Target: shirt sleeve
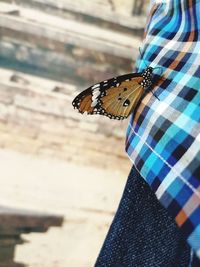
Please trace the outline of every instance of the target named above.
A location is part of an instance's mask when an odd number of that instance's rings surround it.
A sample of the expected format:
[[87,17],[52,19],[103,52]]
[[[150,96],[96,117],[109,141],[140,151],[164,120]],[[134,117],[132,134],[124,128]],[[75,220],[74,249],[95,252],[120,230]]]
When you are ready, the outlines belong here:
[[151,9],[145,32],[145,36],[142,48],[141,56],[137,62],[138,70],[142,71],[148,66],[154,67],[154,75],[160,77],[153,87],[154,94],[158,96],[160,101],[150,92],[145,96],[136,112],[132,117],[128,126],[127,135],[126,150],[131,160],[142,176],[147,182],[155,193],[158,199],[174,218],[188,242],[200,259],[200,18],[199,14],[200,8],[200,1],[188,0],[154,0],[151,4]]

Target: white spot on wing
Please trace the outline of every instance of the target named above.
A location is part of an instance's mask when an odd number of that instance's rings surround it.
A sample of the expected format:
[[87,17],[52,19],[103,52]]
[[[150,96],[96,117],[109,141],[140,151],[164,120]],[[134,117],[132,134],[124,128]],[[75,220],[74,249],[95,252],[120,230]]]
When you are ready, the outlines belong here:
[[99,86],[101,85],[97,84],[93,86],[92,89],[99,88]]
[[92,95],[96,98],[100,95],[100,91],[98,90],[96,90],[92,92]]
[[91,107],[95,107],[97,104],[97,99],[96,99],[92,101],[91,106]]
[[93,92],[92,90],[92,106],[91,104],[92,108],[94,106],[97,104],[94,105],[93,102],[97,101],[98,96],[100,95],[100,91],[98,87],[97,90],[96,88]]

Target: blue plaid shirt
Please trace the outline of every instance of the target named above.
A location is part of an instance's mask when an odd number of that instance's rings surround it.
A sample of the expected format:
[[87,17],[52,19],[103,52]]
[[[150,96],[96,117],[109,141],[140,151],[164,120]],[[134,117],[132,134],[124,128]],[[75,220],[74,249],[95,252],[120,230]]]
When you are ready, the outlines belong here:
[[175,219],[183,234],[199,259],[200,257],[200,0],[154,0],[146,29],[141,58],[137,62],[139,72],[145,69],[147,64],[153,67],[161,67],[161,69],[155,69],[154,72],[158,74],[162,71],[161,77],[157,84],[153,87],[155,94],[159,97],[160,101],[150,93],[145,96],[135,115],[131,118],[127,132],[127,140],[126,149],[130,158],[143,177],[152,188],[161,203]]

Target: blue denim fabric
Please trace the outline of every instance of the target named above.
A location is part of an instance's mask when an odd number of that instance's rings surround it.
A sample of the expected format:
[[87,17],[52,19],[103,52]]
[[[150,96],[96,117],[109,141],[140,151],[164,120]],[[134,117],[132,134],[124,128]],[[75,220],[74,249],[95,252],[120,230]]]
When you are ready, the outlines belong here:
[[133,167],[131,171],[117,212],[100,253],[96,262],[95,267],[200,267],[199,261],[194,256],[191,260],[191,249],[182,236],[174,220],[169,216],[167,211],[163,208],[150,188],[134,167]]

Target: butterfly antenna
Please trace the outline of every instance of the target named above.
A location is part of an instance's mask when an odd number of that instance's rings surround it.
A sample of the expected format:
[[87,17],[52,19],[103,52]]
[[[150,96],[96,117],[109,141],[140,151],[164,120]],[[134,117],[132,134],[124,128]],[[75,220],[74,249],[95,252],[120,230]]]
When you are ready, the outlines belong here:
[[159,97],[153,92],[154,91],[150,89],[150,90],[154,97],[155,97],[160,101]]
[[[139,47],[139,51],[141,59],[142,59],[142,52],[141,47]],[[147,68],[148,68],[148,66],[145,61],[144,59],[143,61],[144,63]]]
[[141,57],[142,59],[142,54],[141,47],[139,47],[140,58]]

